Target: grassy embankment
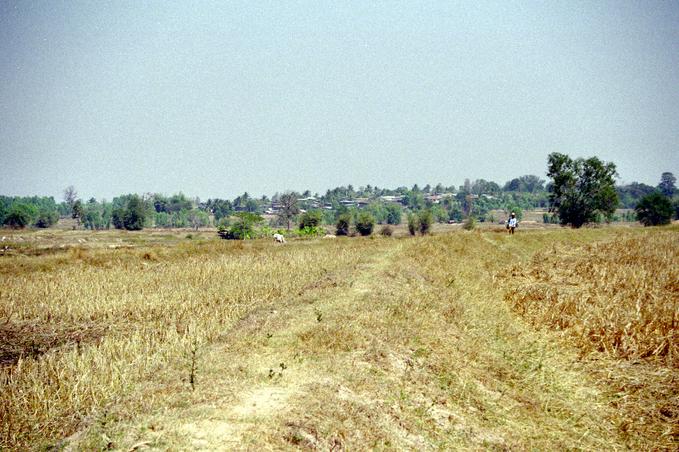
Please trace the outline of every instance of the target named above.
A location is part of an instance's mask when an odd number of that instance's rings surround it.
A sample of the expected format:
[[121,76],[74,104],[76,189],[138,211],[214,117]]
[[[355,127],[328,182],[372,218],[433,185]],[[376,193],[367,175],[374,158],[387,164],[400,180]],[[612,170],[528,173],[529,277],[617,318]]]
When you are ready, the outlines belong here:
[[59,444],[78,449],[107,448],[203,449],[262,448],[377,448],[644,449],[677,447],[677,346],[679,234],[676,228],[649,231],[615,229],[530,231],[511,237],[498,232],[461,232],[414,239],[351,239],[300,241],[277,247],[268,242],[232,243],[209,239],[183,240],[176,236],[95,234],[68,250],[53,245],[76,233],[55,233],[49,246],[15,242],[13,255],[0,257],[0,332],[3,336],[0,417],[0,447],[37,449]]

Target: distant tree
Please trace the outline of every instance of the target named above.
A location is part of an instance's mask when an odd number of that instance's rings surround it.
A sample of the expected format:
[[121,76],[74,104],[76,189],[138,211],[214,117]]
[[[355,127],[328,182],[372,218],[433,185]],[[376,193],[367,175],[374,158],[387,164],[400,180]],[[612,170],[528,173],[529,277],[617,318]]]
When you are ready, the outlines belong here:
[[76,220],[76,223],[77,227],[80,227],[82,218],[84,214],[84,209],[81,201],[80,200],[76,200],[72,206],[72,215],[71,213],[72,218]]
[[287,192],[279,196],[280,211],[278,215],[287,225],[287,229],[290,230],[292,222],[294,218],[300,211],[298,205],[298,199],[297,195],[291,192]]
[[414,213],[409,213],[407,219],[407,224],[409,233],[413,236],[417,234],[416,233],[418,229],[419,220],[418,216]]
[[676,179],[672,172],[664,172],[661,176],[661,180],[658,186],[658,188],[662,194],[668,197],[672,197],[676,191],[676,185],[675,187]]
[[336,222],[336,235],[341,236],[345,236],[349,234],[351,222],[351,215],[347,213],[342,213],[338,218]]
[[386,220],[387,224],[393,225],[397,225],[401,223],[402,213],[402,209],[398,204],[390,203],[385,206],[386,212]]
[[562,225],[570,224],[573,228],[578,228],[587,223],[594,222],[600,214],[610,220],[618,203],[614,180],[616,173],[616,167],[612,162],[606,163],[595,157],[584,159],[580,158],[575,160],[564,154],[558,153],[551,153],[548,158],[548,176],[553,179],[550,195],[550,211],[557,212]]
[[57,210],[55,209],[42,208],[39,212],[37,218],[35,222],[35,226],[39,228],[48,228],[53,225],[57,223],[59,216]]
[[123,216],[123,225],[126,230],[140,230],[144,228],[145,214],[144,203],[138,195],[132,195],[129,200]]
[[64,190],[63,194],[63,198],[66,204],[72,209],[75,203],[78,198],[78,195],[76,190],[73,185],[70,185]]
[[319,210],[311,210],[304,213],[300,216],[299,225],[299,229],[302,230],[306,228],[316,228],[320,226],[322,222],[323,216],[322,212]]
[[21,203],[14,203],[10,208],[4,219],[4,225],[16,229],[22,229],[29,225],[31,221],[31,209],[28,205]]
[[431,210],[427,209],[422,211],[418,213],[419,227],[419,231],[423,236],[431,232],[434,217]]
[[639,221],[645,226],[654,226],[658,225],[669,224],[673,215],[674,211],[672,204],[669,198],[659,192],[655,192],[643,197],[635,209],[638,221]]
[[196,230],[201,227],[209,226],[210,222],[210,218],[206,212],[197,209],[193,209],[188,212],[187,216],[188,220],[192,227]]
[[362,211],[358,216],[355,226],[360,235],[365,236],[371,235],[375,225],[375,219],[368,211]]

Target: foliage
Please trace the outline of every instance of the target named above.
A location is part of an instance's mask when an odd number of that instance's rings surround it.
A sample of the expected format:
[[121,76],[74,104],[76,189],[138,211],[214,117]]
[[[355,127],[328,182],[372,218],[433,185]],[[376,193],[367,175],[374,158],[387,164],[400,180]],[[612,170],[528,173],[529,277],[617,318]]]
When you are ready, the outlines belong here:
[[57,223],[59,216],[56,210],[43,208],[39,211],[37,219],[35,221],[35,226],[39,228],[48,228],[53,225]]
[[661,180],[657,188],[659,189],[662,194],[668,197],[672,197],[676,191],[676,177],[670,172],[664,172],[661,176]]
[[418,229],[421,234],[425,235],[431,232],[433,221],[433,215],[431,209],[426,209],[418,213]]
[[385,206],[386,214],[386,220],[387,224],[392,225],[397,225],[401,223],[402,215],[402,207],[394,203],[390,203]]
[[30,206],[26,204],[16,203],[12,205],[4,219],[4,225],[11,228],[20,229],[24,228],[31,223],[32,214]]
[[542,191],[546,188],[544,185],[545,181],[534,175],[527,175],[515,178],[506,183],[502,190],[509,192],[525,192],[532,193]]
[[218,229],[218,234],[222,239],[242,240],[255,238],[257,235],[257,225],[263,221],[263,218],[257,214],[249,212],[239,212],[235,215],[236,219],[232,223],[230,227],[220,226]]
[[418,216],[414,213],[413,214],[412,212],[408,214],[407,220],[407,224],[408,230],[410,235],[415,236],[418,229],[419,220]]
[[655,191],[655,187],[641,183],[633,182],[626,185],[615,187],[620,201],[620,206],[623,208],[633,208],[637,205],[641,198]]
[[314,229],[318,228],[321,224],[323,219],[323,213],[319,210],[311,210],[304,213],[300,216],[299,223],[299,229],[302,230],[306,228],[310,228]]
[[669,198],[659,192],[655,192],[643,197],[635,209],[638,221],[639,221],[645,226],[654,226],[658,225],[669,224],[673,215],[673,207]]
[[142,230],[144,226],[145,216],[145,211],[143,202],[138,195],[134,195],[129,199],[127,207],[123,215],[123,227],[128,230]]
[[476,228],[476,220],[474,216],[470,215],[465,221],[462,227],[463,227],[464,230],[470,231]]
[[345,213],[339,216],[336,223],[336,236],[344,236],[349,235],[350,228],[351,222],[351,214]]
[[367,236],[372,234],[375,224],[375,218],[368,212],[364,211],[359,213],[355,226],[359,234],[363,236]]
[[606,163],[595,157],[585,159],[579,158],[575,160],[564,154],[553,153],[548,156],[548,176],[554,180],[550,188],[550,209],[558,213],[562,224],[578,228],[587,223],[594,222],[599,214],[610,219],[613,214],[618,203],[618,198],[615,190],[614,179],[616,175],[616,168],[612,162]]

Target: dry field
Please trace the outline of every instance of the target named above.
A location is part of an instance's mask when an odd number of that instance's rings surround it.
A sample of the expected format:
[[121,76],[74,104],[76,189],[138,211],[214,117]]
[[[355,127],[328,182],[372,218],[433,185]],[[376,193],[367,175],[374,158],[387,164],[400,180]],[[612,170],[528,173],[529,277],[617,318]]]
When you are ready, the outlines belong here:
[[60,231],[0,232],[6,238],[0,246],[0,449],[136,450],[331,449],[460,449],[561,450],[676,449],[679,445],[677,392],[679,371],[677,349],[679,228],[646,229],[626,228],[530,230],[511,237],[495,229],[467,232],[448,228],[428,237],[357,238],[294,240],[281,247],[268,241],[228,242],[216,239],[212,231],[108,232]]

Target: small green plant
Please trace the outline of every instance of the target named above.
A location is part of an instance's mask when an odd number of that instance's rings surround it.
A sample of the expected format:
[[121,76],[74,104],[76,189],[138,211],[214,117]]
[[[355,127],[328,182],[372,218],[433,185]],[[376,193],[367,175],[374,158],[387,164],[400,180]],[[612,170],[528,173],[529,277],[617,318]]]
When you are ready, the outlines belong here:
[[475,229],[476,225],[476,220],[473,215],[472,217],[471,214],[465,221],[463,225],[463,229],[469,231]]

